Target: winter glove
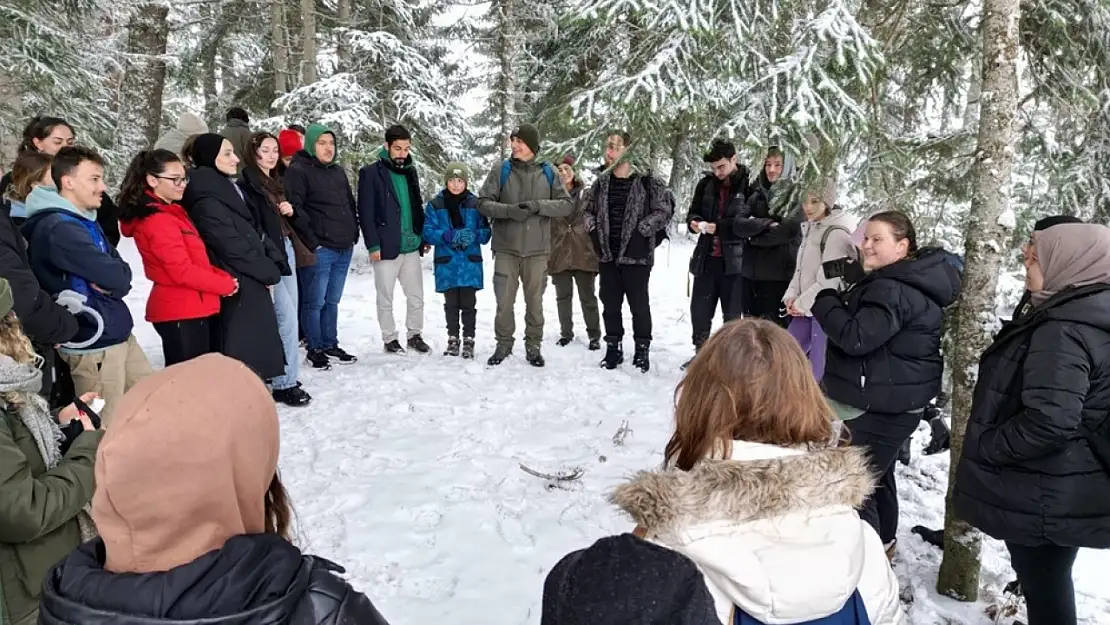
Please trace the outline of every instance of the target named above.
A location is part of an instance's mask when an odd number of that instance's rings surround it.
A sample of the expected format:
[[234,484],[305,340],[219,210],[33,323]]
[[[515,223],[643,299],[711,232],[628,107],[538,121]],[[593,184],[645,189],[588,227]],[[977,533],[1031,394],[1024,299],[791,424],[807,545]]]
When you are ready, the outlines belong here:
[[529,215],[539,215],[539,209],[538,205],[533,202],[525,202],[518,205],[522,209],[528,211]]
[[824,262],[822,265],[824,276],[828,279],[834,279],[839,278],[843,279],[846,284],[853,285],[862,280],[866,274],[861,264],[857,261],[849,257],[845,257]]
[[521,222],[525,221],[532,215],[528,209],[522,207],[518,207],[514,209],[509,209],[509,214],[510,218],[516,221]]
[[464,249],[473,244],[475,240],[475,236],[473,231],[468,229],[462,229],[464,230],[455,231],[454,234],[453,245],[460,249]]

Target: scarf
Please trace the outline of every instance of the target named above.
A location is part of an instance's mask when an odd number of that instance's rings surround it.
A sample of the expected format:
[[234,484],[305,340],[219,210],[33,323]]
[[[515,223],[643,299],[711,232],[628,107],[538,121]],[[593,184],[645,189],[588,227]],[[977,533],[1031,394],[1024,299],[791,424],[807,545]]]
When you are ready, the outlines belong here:
[[[5,395],[0,401],[7,410],[15,412],[30,433],[47,470],[55,469],[62,462],[61,443],[64,437],[59,426],[51,414],[47,402],[38,394],[42,387],[42,372],[36,365],[19,363],[7,355],[0,354],[0,392]],[[88,541],[98,536],[91,517],[89,501],[77,515],[82,541]]]
[[1095,224],[1061,224],[1033,234],[1037,259],[1044,276],[1043,289],[1031,293],[1032,306],[1039,306],[1057,293],[1066,289],[1101,283],[1110,283],[1110,228]]
[[467,196],[467,191],[460,195],[456,195],[445,189],[443,192],[443,200],[444,206],[448,212],[452,228],[459,229],[465,227],[465,222],[460,208],[462,204]]

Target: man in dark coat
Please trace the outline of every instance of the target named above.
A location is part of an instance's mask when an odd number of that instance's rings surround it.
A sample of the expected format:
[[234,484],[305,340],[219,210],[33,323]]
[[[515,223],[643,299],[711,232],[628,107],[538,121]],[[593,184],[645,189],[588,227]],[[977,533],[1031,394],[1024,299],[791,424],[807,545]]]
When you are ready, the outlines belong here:
[[749,193],[749,171],[737,163],[735,147],[731,142],[716,140],[702,159],[713,169],[696,186],[686,220],[690,232],[700,235],[688,268],[694,279],[690,306],[693,344],[697,351],[709,337],[719,300],[724,322],[740,317],[742,312],[741,276],[743,253],[743,240],[735,234],[734,222]]
[[250,141],[252,133],[249,123],[249,114],[242,108],[237,106],[229,109],[226,115],[226,125],[220,134],[231,142],[236,155],[239,159],[237,174],[242,172],[246,159],[246,155],[250,149]]

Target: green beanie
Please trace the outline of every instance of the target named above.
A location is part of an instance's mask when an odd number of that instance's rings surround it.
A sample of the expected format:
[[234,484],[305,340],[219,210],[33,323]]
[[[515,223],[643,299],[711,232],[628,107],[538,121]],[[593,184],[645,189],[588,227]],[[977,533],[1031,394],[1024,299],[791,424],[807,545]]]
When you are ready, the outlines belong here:
[[14,303],[12,292],[8,280],[0,277],[0,318],[4,317],[12,310]]
[[469,184],[469,170],[465,164],[458,162],[452,162],[448,164],[444,174],[444,182],[445,186],[451,179],[457,178],[462,179],[465,183]]
[[531,124],[521,124],[510,134],[510,138],[518,138],[529,147],[534,154],[538,154],[540,150],[540,143],[541,139],[539,131]]

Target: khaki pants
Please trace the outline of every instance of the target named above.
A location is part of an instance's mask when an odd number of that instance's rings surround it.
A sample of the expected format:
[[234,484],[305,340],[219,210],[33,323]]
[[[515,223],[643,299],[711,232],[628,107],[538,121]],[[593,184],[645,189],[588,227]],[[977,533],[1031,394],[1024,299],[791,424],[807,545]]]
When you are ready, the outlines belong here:
[[394,316],[393,303],[395,288],[398,281],[406,298],[406,319],[407,339],[420,335],[423,329],[423,277],[419,252],[414,252],[407,254],[401,254],[396,259],[373,262],[374,279],[377,296],[377,314],[383,342],[388,343],[398,339],[398,335]]
[[90,392],[96,392],[105,402],[105,406],[101,412],[102,426],[106,428],[109,424],[115,407],[126,392],[132,388],[138,381],[152,373],[148,360],[132,334],[126,342],[94,353],[80,354],[60,354],[70,368],[77,396]]
[[576,285],[586,326],[588,339],[601,339],[600,318],[598,302],[595,292],[595,285],[598,273],[576,270],[571,270],[558,273],[551,276],[555,289],[560,325],[561,338],[570,339],[574,337],[573,322],[573,296]]
[[522,257],[500,252],[494,258],[493,286],[497,304],[497,310],[495,320],[495,335],[498,346],[513,347],[516,324],[514,308],[519,285],[523,285],[526,312],[525,317],[525,341],[526,349],[539,349],[542,341],[544,324],[542,298],[546,282],[547,255]]

